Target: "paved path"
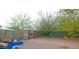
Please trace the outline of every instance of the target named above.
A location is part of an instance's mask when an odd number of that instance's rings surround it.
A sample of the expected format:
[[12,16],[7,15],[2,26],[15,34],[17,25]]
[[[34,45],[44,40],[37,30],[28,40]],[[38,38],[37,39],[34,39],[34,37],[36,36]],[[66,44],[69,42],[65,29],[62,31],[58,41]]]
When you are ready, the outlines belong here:
[[67,39],[66,41],[66,39],[52,38],[38,38],[34,39],[24,40],[24,45],[20,48],[27,49],[55,49],[68,48],[79,48],[78,44],[79,46],[79,41]]

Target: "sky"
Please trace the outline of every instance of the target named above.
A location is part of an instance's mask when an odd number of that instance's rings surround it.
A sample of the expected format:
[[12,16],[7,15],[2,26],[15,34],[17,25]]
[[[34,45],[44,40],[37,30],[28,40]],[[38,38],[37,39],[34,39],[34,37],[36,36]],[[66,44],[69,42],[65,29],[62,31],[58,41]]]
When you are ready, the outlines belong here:
[[[67,8],[65,9],[70,8],[77,8],[77,7],[79,3],[78,2],[73,0],[73,3],[72,0],[65,0],[67,1],[63,0],[0,0],[0,24],[4,27],[8,25],[6,24],[10,21],[11,17],[12,17],[19,13],[26,13],[33,18],[33,21],[36,17],[37,19],[37,13],[40,11],[46,12],[50,12],[53,13],[53,12],[58,10],[59,9],[60,9]],[[76,3],[75,6],[72,4]]]

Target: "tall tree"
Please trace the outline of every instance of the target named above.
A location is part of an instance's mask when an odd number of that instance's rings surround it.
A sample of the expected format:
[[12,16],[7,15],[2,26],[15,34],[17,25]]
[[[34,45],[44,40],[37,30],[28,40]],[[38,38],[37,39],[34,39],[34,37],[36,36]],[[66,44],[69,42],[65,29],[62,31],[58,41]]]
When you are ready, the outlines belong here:
[[64,30],[68,31],[68,35],[70,36],[74,36],[77,31],[78,31],[79,27],[79,16],[78,18],[79,14],[79,9],[60,9],[57,16],[58,20],[57,19],[58,23],[58,29]]
[[39,12],[39,18],[36,23],[37,25],[36,26],[37,30],[44,31],[53,31],[54,29],[54,22],[53,15],[49,13],[44,14],[43,12]]
[[28,29],[29,30],[31,26],[30,25],[30,17],[26,15],[28,14],[23,14],[21,13],[13,17],[11,17],[12,20],[10,21],[13,21],[8,24],[11,26],[7,27],[13,30],[19,32],[17,31],[22,31],[26,29]]
[[2,28],[1,24],[0,27],[1,28]]
[[40,34],[48,35],[48,33],[53,31],[55,28],[53,15],[50,13],[46,13],[40,12],[38,13],[39,17],[40,18],[38,18],[36,23],[35,26],[37,30],[42,31],[42,33]]

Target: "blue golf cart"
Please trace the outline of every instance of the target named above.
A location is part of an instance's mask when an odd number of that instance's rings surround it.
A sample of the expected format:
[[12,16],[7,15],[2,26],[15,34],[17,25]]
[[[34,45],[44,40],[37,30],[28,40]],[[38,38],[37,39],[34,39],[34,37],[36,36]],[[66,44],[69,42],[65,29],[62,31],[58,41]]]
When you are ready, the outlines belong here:
[[17,40],[17,38],[22,38],[24,36],[21,34],[17,34],[13,31],[7,30],[0,30],[0,49],[16,49],[21,48],[19,47],[23,45],[23,42],[21,40]]

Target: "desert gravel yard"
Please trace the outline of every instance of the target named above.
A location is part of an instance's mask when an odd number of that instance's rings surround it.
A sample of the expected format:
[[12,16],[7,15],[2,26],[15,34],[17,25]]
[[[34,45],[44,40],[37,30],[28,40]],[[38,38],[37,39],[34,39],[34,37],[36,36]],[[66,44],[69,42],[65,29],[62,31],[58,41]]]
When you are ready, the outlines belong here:
[[79,39],[77,38],[64,39],[62,38],[52,38],[43,37],[39,38],[31,39],[27,40],[23,40],[24,44],[21,48],[24,49],[78,49],[79,47]]

